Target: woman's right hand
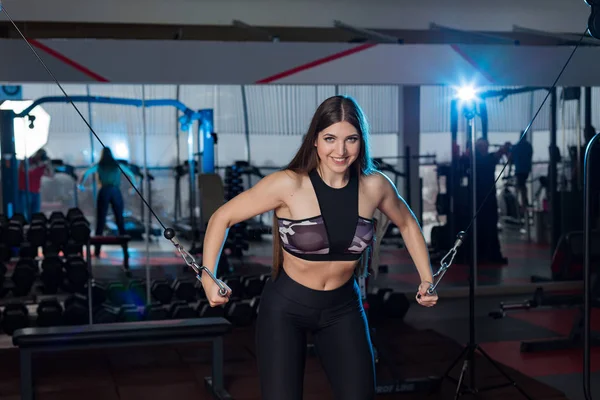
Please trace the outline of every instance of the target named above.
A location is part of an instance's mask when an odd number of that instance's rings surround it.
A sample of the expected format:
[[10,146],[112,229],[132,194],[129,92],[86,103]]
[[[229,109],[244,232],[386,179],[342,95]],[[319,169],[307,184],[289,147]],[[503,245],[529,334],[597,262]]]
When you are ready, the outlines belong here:
[[219,292],[220,288],[206,273],[203,272],[201,282],[202,280],[202,286],[211,307],[216,307],[224,304],[228,302],[232,292],[228,287],[228,293],[224,296],[221,296]]

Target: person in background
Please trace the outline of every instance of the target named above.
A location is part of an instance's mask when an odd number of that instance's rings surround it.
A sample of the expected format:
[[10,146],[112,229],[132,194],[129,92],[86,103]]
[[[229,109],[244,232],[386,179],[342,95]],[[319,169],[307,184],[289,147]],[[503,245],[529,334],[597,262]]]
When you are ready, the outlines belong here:
[[533,148],[531,144],[523,134],[523,131],[521,134],[522,138],[516,144],[512,146],[510,154],[510,159],[514,167],[514,172],[516,180],[516,187],[520,200],[521,217],[526,217],[526,209],[529,205],[526,183],[532,169]]
[[499,223],[498,204],[496,195],[495,175],[496,167],[502,156],[506,154],[508,146],[506,144],[497,151],[493,153],[489,153],[489,142],[485,139],[481,138],[476,141],[475,145],[476,163],[477,167],[476,176],[476,193],[478,214],[477,217],[477,241],[478,261],[494,264],[505,264],[509,261],[502,254],[499,241],[498,221]]
[[37,151],[29,158],[27,168],[28,172],[26,180],[25,167],[25,160],[19,164],[19,207],[17,207],[17,212],[23,213],[27,221],[30,221],[33,214],[41,212],[41,197],[40,193],[41,187],[41,181],[43,176],[51,177],[54,176],[54,171],[46,151],[42,148]]
[[[95,236],[102,236],[106,223],[106,219],[109,205],[111,205],[114,215],[119,235],[126,235],[123,216],[124,208],[123,196],[120,189],[121,177],[121,170],[126,173],[132,182],[136,181],[135,175],[127,165],[121,164],[114,158],[112,152],[108,146],[102,150],[101,157],[98,163],[85,171],[80,180],[79,185],[80,190],[83,190],[84,184],[87,179],[91,174],[96,173],[101,187],[97,196],[96,219],[96,225]],[[100,257],[100,246],[95,246],[95,256]]]

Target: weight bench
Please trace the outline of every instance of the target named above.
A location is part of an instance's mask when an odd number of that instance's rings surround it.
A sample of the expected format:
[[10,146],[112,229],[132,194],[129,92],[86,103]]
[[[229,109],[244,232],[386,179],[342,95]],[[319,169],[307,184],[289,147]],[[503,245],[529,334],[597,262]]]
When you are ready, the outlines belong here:
[[131,239],[131,237],[127,235],[123,236],[94,236],[90,237],[90,245],[119,245],[122,247],[124,260],[123,261],[125,270],[129,270],[129,259],[128,244]]
[[29,328],[20,329],[14,332],[12,343],[20,349],[20,360],[21,398],[25,400],[32,400],[35,395],[32,368],[32,354],[40,352],[54,352],[67,350],[123,347],[206,341],[212,341],[212,376],[205,378],[205,383],[215,399],[224,400],[231,399],[230,395],[225,391],[223,381],[223,335],[230,332],[232,328],[230,322],[223,318],[198,318],[200,319],[168,320],[90,325],[71,327]]

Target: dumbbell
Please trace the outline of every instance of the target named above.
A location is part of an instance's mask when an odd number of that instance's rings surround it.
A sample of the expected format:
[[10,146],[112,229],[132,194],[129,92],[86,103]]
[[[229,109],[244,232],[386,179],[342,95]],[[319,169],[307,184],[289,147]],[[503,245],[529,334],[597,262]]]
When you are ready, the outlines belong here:
[[78,293],[70,295],[65,301],[64,304],[64,325],[84,325],[89,322],[88,307],[88,303],[86,297]]
[[7,262],[12,258],[12,252],[10,248],[4,243],[0,243],[0,261]]
[[232,293],[230,299],[235,299],[242,298],[243,294],[243,287],[241,279],[241,277],[237,276],[230,276],[225,278],[221,280],[231,289]]
[[17,330],[19,329],[28,327],[30,325],[29,314],[27,307],[21,302],[14,302],[6,305],[2,314],[2,320],[1,325],[3,330],[6,334],[11,335]]
[[57,293],[58,289],[62,287],[64,279],[63,263],[60,257],[56,256],[50,256],[45,258],[42,262],[42,266],[41,279],[43,283],[43,292],[46,294],[53,294]]
[[7,227],[3,234],[6,244],[9,246],[17,247],[23,242],[24,238],[24,233],[23,229],[26,222],[25,217],[21,214],[14,214],[8,223]]
[[48,233],[49,241],[54,245],[61,246],[66,244],[69,238],[69,230],[66,219],[63,213],[59,211],[55,211],[50,215],[49,222],[49,226]]
[[145,306],[144,311],[144,320],[164,320],[169,319],[169,312],[165,306],[159,303],[152,303]]
[[167,280],[156,280],[152,282],[151,290],[151,294],[153,298],[162,304],[170,304],[173,294],[173,290],[171,286]]
[[9,221],[5,214],[0,214],[0,241],[3,242],[6,240],[5,237],[5,233],[8,227],[9,223]]
[[171,319],[182,319],[197,318],[198,314],[196,310],[185,301],[176,301],[170,305],[169,310],[169,315]]
[[394,290],[387,288],[374,288],[367,293],[367,301],[369,305],[368,311],[369,319],[372,320],[379,320],[385,317],[384,309],[383,305],[385,294]]
[[143,320],[143,314],[135,304],[126,304],[120,307],[118,317],[118,321],[123,322],[132,322],[139,321]]
[[100,324],[113,323],[117,322],[120,309],[116,307],[106,304],[104,304],[95,309],[93,316],[93,320],[94,324]]
[[198,304],[196,308],[196,314],[202,318],[221,318],[225,316],[225,310],[224,306],[211,307],[208,300],[201,300]]
[[34,283],[38,272],[38,267],[35,260],[28,258],[20,258],[16,265],[11,278],[15,286],[12,293],[16,296],[25,296],[29,294]]
[[111,282],[106,285],[106,300],[112,305],[117,307],[127,303],[127,290],[124,283],[120,282]]
[[63,308],[56,298],[52,298],[50,299],[45,299],[40,301],[37,308],[37,318],[36,322],[37,326],[42,327],[58,326],[62,325],[63,321]]
[[19,254],[18,252],[19,257],[24,258],[30,258],[35,259],[38,255],[38,250],[37,246],[35,246],[28,242],[22,242],[19,248]]
[[172,285],[173,292],[176,299],[181,300],[187,302],[192,302],[196,301],[197,297],[196,280],[184,279],[176,279]]
[[[107,294],[106,287],[103,283],[98,281],[92,280],[91,284],[93,285],[91,290],[92,294],[92,305],[94,309],[99,307],[106,302],[107,298]],[[85,288],[87,289],[87,284]]]
[[63,245],[63,249],[64,255],[68,257],[71,256],[82,256],[83,254],[83,244],[77,242],[71,239],[69,239],[66,244]]
[[43,213],[37,213],[33,214],[29,228],[27,232],[27,238],[28,242],[35,247],[43,246],[46,244],[47,236],[47,219]]
[[262,275],[254,276],[248,276],[242,277],[241,282],[245,298],[251,298],[256,297],[261,295],[265,284],[271,275],[267,274]]
[[86,218],[81,210],[77,208],[72,208],[68,210],[67,216],[67,220],[70,226],[71,238],[78,244],[85,244],[89,239],[91,233],[90,224]]
[[128,287],[127,293],[128,303],[139,304],[145,304],[147,300],[146,285],[145,281],[136,279],[129,282]]
[[383,310],[386,316],[392,318],[396,318],[403,319],[406,315],[410,307],[410,303],[405,294],[393,291],[389,291],[384,294],[383,299]]
[[66,275],[69,286],[71,291],[77,291],[81,292],[85,287],[87,283],[89,278],[89,274],[86,261],[82,257],[76,256],[72,256],[67,258],[65,268]]
[[7,268],[4,262],[0,261],[0,288],[2,288],[4,283],[5,277],[7,270]]
[[260,302],[260,298],[256,298],[233,301],[226,303],[225,308],[225,317],[236,326],[246,326],[250,325],[256,316],[258,307]]

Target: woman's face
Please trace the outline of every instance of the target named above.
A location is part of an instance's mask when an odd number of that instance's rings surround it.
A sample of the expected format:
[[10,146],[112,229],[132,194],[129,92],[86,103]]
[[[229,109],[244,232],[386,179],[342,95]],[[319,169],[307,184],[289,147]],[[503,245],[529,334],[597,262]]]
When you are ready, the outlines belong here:
[[352,124],[344,121],[333,124],[319,133],[315,144],[320,161],[322,166],[326,167],[333,172],[342,173],[358,158],[361,144],[360,138],[360,134]]

